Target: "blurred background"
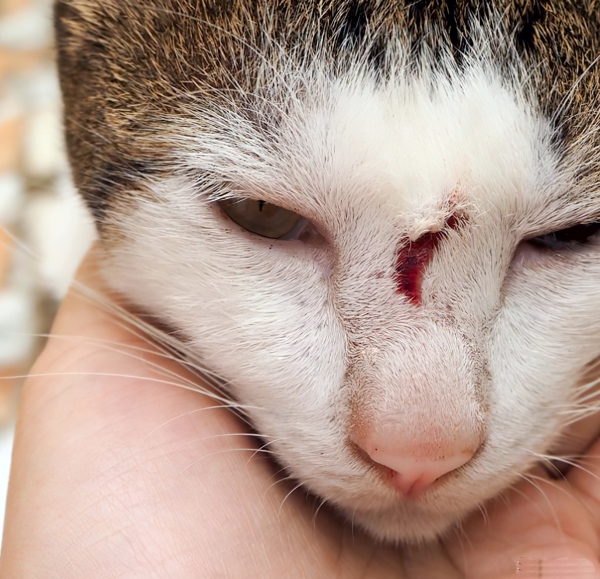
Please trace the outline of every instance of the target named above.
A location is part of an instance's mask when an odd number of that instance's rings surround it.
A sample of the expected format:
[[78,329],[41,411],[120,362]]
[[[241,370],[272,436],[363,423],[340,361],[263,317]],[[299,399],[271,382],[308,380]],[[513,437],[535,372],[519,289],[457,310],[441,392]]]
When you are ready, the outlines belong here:
[[0,0],[0,539],[3,519],[15,417],[22,378],[42,347],[58,305],[81,258],[94,238],[94,228],[71,183],[62,137],[60,94],[54,62],[52,19],[52,0]]

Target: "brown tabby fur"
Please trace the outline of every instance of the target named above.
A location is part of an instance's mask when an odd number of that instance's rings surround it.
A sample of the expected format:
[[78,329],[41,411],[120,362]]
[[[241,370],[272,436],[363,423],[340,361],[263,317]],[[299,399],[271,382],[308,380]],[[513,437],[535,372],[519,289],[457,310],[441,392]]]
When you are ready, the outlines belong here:
[[589,155],[579,169],[580,182],[596,185],[597,112],[600,72],[600,10],[594,0],[531,0],[490,2],[482,0],[276,0],[268,2],[248,0],[57,0],[55,13],[61,83],[65,101],[67,141],[76,183],[101,223],[106,218],[106,209],[120,191],[135,189],[137,175],[156,173],[171,164],[168,148],[152,140],[154,134],[170,130],[165,124],[166,116],[184,116],[190,105],[210,109],[216,105],[243,108],[259,85],[261,64],[280,65],[284,53],[296,62],[325,59],[340,72],[358,55],[385,78],[387,41],[400,36],[415,56],[427,46],[437,56],[449,53],[459,66],[473,42],[473,23],[482,22],[487,30],[498,30],[507,41],[497,50],[499,62],[507,56],[506,45],[514,46],[526,70],[540,110],[550,117],[556,113],[557,146],[567,162],[574,149],[585,141]]

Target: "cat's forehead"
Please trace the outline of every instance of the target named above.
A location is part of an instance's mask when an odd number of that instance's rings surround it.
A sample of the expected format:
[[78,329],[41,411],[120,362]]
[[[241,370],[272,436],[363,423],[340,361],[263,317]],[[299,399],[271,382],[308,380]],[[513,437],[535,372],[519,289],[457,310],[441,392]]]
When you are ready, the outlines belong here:
[[[467,74],[456,71],[456,79],[443,78],[432,73],[415,78],[402,78],[386,87],[378,87],[363,80],[356,86],[342,82],[334,91],[334,103],[317,114],[310,116],[306,126],[305,149],[317,158],[323,157],[321,165],[329,168],[330,179],[339,181],[333,188],[343,199],[350,189],[368,191],[382,199],[386,197],[397,210],[410,213],[428,205],[434,207],[443,204],[452,191],[462,190],[461,196],[484,210],[499,203],[508,206],[533,193],[539,165],[552,163],[546,150],[548,129],[520,98],[497,79],[476,67]],[[325,144],[320,147],[319,137]]]
[[179,161],[193,176],[214,173],[214,182],[225,184],[216,194],[230,194],[266,200],[309,215],[344,211],[350,206],[359,211],[366,205],[381,205],[383,213],[410,215],[437,210],[449,203],[476,206],[480,212],[498,208],[502,214],[551,200],[558,190],[545,190],[540,200],[540,173],[550,178],[557,167],[550,147],[552,131],[547,122],[531,109],[518,87],[508,86],[494,71],[474,63],[469,70],[439,73],[431,70],[415,76],[407,70],[385,85],[363,74],[350,73],[336,80],[308,69],[296,71],[304,76],[309,97],[278,102],[285,111],[274,126],[257,117],[251,121],[234,114],[217,120],[221,130],[206,128],[206,119],[200,122],[191,117],[177,126],[184,138],[172,133],[166,138],[175,144]]
[[[155,135],[175,132],[192,117],[200,124],[223,113],[263,124],[265,140],[279,120],[280,104],[286,98],[306,100],[313,85],[302,77],[314,62],[322,64],[331,79],[342,78],[358,66],[385,85],[399,68],[406,67],[418,75],[423,63],[449,63],[449,70],[463,71],[472,59],[487,60],[500,78],[519,81],[531,104],[554,128],[555,149],[573,167],[572,152],[587,147],[590,154],[576,178],[591,184],[598,181],[590,155],[597,154],[596,108],[599,67],[595,66],[600,40],[599,12],[584,2],[552,1],[535,3],[462,1],[450,3],[349,0],[338,2],[286,1],[267,3],[244,0],[217,3],[155,0],[58,0],[57,9],[59,60],[66,107],[68,144],[77,185],[100,218],[120,188],[129,189],[139,175],[154,172],[174,161],[168,145],[157,147]],[[512,150],[520,135],[532,134],[501,100],[498,90],[490,101],[485,92],[468,96],[469,109],[448,99],[434,102],[422,93],[412,104],[432,106],[411,116],[409,98],[400,107],[393,96],[365,98],[348,93],[335,101],[335,121],[329,141],[359,164],[364,154],[380,165],[392,159],[421,168],[420,181],[433,180],[443,170],[451,182],[461,173],[456,167],[470,155],[469,146],[478,145],[470,165],[494,154],[501,133],[515,128]],[[503,168],[500,160],[486,163],[488,172],[516,170],[514,166]],[[350,125],[353,135],[346,139],[335,133]],[[451,103],[457,115],[443,114],[441,105]],[[431,167],[432,154],[440,155],[436,167]],[[465,141],[459,134],[471,131],[473,135]],[[478,144],[475,130],[487,138]],[[428,130],[438,123],[437,138]],[[525,143],[521,162],[530,153]],[[245,136],[233,130],[233,138]],[[418,163],[427,156],[427,166]],[[231,126],[222,122],[222,131]],[[376,117],[388,105],[387,112]]]

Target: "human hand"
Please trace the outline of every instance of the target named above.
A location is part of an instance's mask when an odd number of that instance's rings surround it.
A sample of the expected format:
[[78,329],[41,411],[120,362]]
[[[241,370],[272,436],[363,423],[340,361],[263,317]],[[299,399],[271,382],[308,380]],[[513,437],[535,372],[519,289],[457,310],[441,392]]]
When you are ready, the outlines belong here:
[[[0,573],[6,579],[46,578],[213,577],[303,578],[360,577],[501,579],[515,575],[514,561],[524,556],[530,559],[585,558],[600,571],[600,443],[591,448],[585,471],[575,468],[566,481],[535,480],[545,493],[526,483],[489,505],[487,518],[477,514],[463,524],[463,530],[434,545],[399,549],[378,545],[322,509],[315,515],[314,503],[277,476],[277,469],[256,450],[260,447],[241,421],[206,395],[187,389],[199,380],[105,309],[72,291],[61,308],[49,341],[24,388],[17,427]],[[100,290],[92,255],[79,273],[82,284]],[[600,573],[563,576],[600,577]]]

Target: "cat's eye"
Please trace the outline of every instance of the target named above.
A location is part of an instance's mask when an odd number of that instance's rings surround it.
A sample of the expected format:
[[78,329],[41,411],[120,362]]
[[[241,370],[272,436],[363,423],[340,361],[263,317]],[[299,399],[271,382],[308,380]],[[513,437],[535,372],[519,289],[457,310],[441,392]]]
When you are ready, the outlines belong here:
[[573,248],[586,245],[594,241],[596,237],[600,232],[600,221],[584,224],[578,224],[571,227],[529,239],[529,243],[541,248],[545,248],[555,250]]
[[299,229],[306,220],[296,213],[265,201],[249,199],[237,199],[235,200],[226,200],[218,202],[219,207],[223,210],[230,219],[248,231],[267,238],[276,239],[291,239],[293,233],[299,233]]

